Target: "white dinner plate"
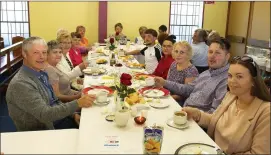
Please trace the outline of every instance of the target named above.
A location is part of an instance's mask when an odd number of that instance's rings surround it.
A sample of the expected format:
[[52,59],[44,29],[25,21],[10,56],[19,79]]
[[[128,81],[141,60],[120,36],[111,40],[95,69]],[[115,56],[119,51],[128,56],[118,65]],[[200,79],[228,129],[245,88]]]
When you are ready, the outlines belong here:
[[104,89],[97,89],[95,88],[90,90],[89,89],[88,94],[91,94],[96,95],[102,91],[103,91],[109,94],[110,92],[108,90]]
[[167,102],[155,101],[151,101],[153,102],[149,102],[149,105],[154,108],[160,108],[160,109],[169,107],[169,103]]
[[223,154],[221,150],[211,145],[202,143],[190,143],[183,145],[176,150],[175,154]]
[[162,97],[166,94],[162,91],[157,89],[148,89],[150,90],[146,90],[143,92],[144,96],[152,98]]

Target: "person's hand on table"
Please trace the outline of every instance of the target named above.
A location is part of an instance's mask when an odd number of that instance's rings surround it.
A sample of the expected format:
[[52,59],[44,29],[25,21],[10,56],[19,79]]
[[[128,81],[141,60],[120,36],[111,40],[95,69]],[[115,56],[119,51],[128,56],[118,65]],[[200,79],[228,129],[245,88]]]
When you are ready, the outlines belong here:
[[158,87],[163,87],[165,84],[165,80],[161,77],[156,77],[154,78],[155,82],[155,86]]
[[196,108],[189,107],[186,107],[182,108],[182,111],[185,111],[187,113],[188,119],[192,118],[194,121],[198,122],[200,120],[201,114],[200,110]]
[[88,61],[84,61],[78,65],[81,71],[87,68],[89,64],[89,62]]
[[78,106],[82,108],[86,108],[90,107],[96,98],[96,96],[94,95],[88,94],[84,94],[86,95],[82,95],[82,97],[77,100]]

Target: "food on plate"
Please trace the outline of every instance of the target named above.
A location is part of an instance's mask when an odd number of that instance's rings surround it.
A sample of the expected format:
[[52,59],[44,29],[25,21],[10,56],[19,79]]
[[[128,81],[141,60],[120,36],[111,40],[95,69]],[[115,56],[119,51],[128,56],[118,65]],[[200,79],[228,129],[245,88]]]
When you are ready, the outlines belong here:
[[102,68],[93,69],[89,68],[85,69],[82,71],[86,74],[94,75],[98,75],[102,74],[106,72],[106,70]]
[[136,92],[129,94],[128,97],[125,98],[125,100],[129,105],[133,105],[139,103],[145,104],[144,103],[146,102],[144,98],[140,96],[138,92]]
[[96,62],[98,64],[102,64],[107,63],[107,60],[105,59],[97,59]]
[[132,55],[129,55],[125,56],[121,56],[118,58],[125,62],[129,61],[130,60],[134,59],[134,56]]
[[142,68],[146,66],[143,64],[138,63],[128,62],[127,65],[128,67],[133,68]]
[[149,77],[151,77],[149,75],[145,74],[137,74],[136,76],[135,74],[135,79],[138,80],[144,80]]

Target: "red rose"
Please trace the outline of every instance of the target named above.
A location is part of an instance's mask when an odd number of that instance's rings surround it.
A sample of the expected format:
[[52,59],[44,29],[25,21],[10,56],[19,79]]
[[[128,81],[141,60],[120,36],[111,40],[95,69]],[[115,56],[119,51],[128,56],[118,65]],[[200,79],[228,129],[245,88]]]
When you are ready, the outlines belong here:
[[122,74],[120,79],[123,80],[131,80],[132,78],[133,77],[129,74],[124,73]]
[[114,35],[118,36],[119,34],[119,32],[115,32],[117,33]]
[[110,40],[109,40],[112,45],[114,42],[114,38],[110,38]]
[[120,80],[121,84],[122,84],[126,86],[128,86],[132,85],[131,80],[122,79]]

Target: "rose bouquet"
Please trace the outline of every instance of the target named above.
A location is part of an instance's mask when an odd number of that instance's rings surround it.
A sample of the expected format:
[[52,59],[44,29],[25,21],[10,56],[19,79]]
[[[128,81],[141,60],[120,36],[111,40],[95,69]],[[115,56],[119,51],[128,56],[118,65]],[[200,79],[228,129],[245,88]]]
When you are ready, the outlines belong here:
[[129,74],[123,73],[120,78],[120,82],[118,86],[116,83],[115,87],[118,93],[119,98],[120,97],[123,102],[124,100],[124,98],[128,96],[130,94],[136,92],[135,89],[131,88],[128,87],[132,85],[131,79],[132,81],[132,76]]
[[112,36],[109,41],[111,45],[109,46],[109,50],[113,51],[116,47],[115,46],[114,44],[115,40]]

